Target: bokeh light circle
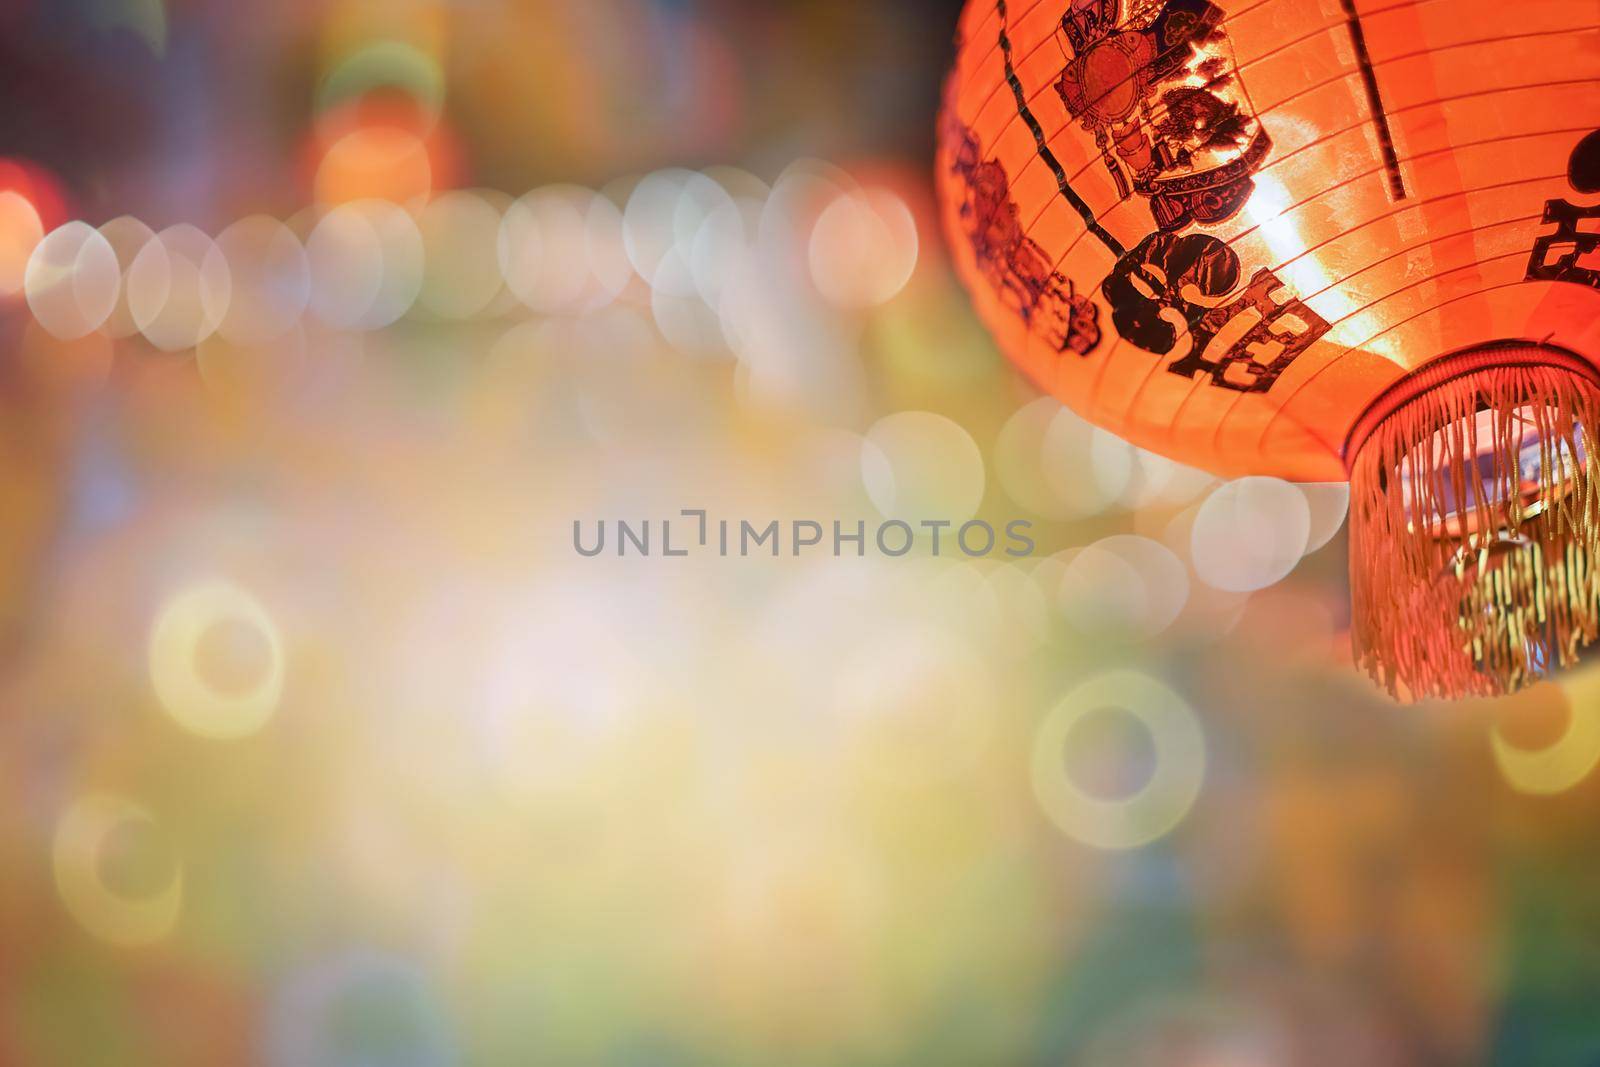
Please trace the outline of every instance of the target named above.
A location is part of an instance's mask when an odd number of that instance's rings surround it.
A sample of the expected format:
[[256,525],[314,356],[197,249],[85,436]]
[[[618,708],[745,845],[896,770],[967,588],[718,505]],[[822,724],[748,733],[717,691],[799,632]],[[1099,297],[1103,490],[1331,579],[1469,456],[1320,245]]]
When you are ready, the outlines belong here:
[[142,221],[130,215],[123,215],[110,220],[100,226],[99,231],[116,255],[119,267],[119,293],[112,311],[101,328],[106,335],[114,339],[131,337],[140,332],[129,305],[130,290],[128,275],[136,258],[146,245],[156,237],[154,231]]
[[232,285],[231,300],[217,331],[230,342],[245,344],[266,342],[282,336],[297,324],[310,299],[311,282],[309,261],[301,244],[290,229],[280,221],[262,214],[237,220],[218,235],[217,246],[228,262]]
[[281,700],[285,678],[285,656],[278,628],[256,597],[244,589],[226,582],[208,582],[179,591],[161,607],[151,632],[148,653],[150,675],[158,699],[170,717],[198,736],[221,740],[243,738],[259,731],[273,715]]
[[1250,592],[1268,587],[1288,576],[1304,555],[1310,540],[1311,516],[1305,495],[1294,485],[1276,478],[1248,477],[1219,486],[1199,507],[1191,531],[1191,558],[1197,575],[1210,586],[1229,592]]
[[[1490,744],[1496,765],[1505,781],[1514,791],[1533,796],[1555,796],[1576,787],[1600,764],[1600,673],[1591,670],[1566,677],[1559,682],[1545,682],[1497,702],[1501,720],[1489,728]],[[1509,716],[1553,713],[1564,718],[1564,727],[1553,741],[1539,748],[1524,747],[1508,738],[1502,724]]]
[[129,311],[140,332],[153,346],[166,351],[179,351],[193,347],[216,330],[227,313],[231,297],[231,277],[226,259],[214,241],[196,227],[179,223],[160,232],[137,253],[126,278]]
[[367,329],[380,329],[395,323],[410,310],[420,293],[424,272],[424,247],[421,234],[412,215],[404,209],[384,201],[368,200],[347,206],[351,210],[359,210],[366,214],[377,237],[383,258],[383,270],[377,296],[368,311],[357,322]]
[[1309,511],[1310,526],[1305,554],[1309,555],[1326,546],[1342,529],[1348,516],[1350,500],[1350,487],[1348,482],[1332,482],[1328,483],[1301,483],[1297,487],[1306,499]]
[[[1095,442],[1102,433],[1051,397],[1041,397],[1020,408],[1003,426],[994,445],[995,473],[1003,489],[1017,503],[1042,516],[1062,521],[1093,516],[1107,510],[1125,490],[1131,476],[1132,465],[1124,461],[1121,465],[1094,462]],[[1114,455],[1125,460],[1125,452]]]
[[[1088,846],[1104,850],[1126,850],[1140,847],[1167,835],[1186,817],[1198,796],[1204,780],[1206,757],[1204,733],[1193,710],[1175,691],[1148,676],[1134,671],[1115,671],[1092,678],[1066,695],[1047,716],[1035,735],[1032,759],[1032,782],[1036,798],[1051,821],[1066,835]],[[1075,728],[1090,715],[1109,711],[1125,713],[1147,730],[1153,750],[1153,767],[1146,782],[1132,793],[1118,797],[1100,796],[1070,778],[1064,763]]]
[[847,172],[833,164],[814,159],[800,159],[787,166],[774,183],[765,203],[758,229],[758,239],[761,245],[785,271],[792,271],[795,282],[806,283],[810,280],[810,243],[816,222],[824,210],[842,196],[859,190],[860,186]]
[[[1128,483],[1119,497],[1119,502],[1129,509],[1184,506],[1217,483],[1215,476],[1143,449],[1129,445],[1130,465]],[[1102,450],[1108,448],[1109,434],[1102,434],[1099,439]]]
[[1043,441],[1061,405],[1050,398],[1038,398],[1023,406],[1010,417],[1000,431],[993,449],[995,475],[1001,487],[1013,501],[1034,512],[1049,518],[1064,519],[1072,517],[1071,511],[1060,502],[1044,475]]
[[183,873],[154,819],[146,810],[124,799],[107,795],[88,795],[75,800],[62,816],[55,830],[52,853],[55,882],[65,908],[86,931],[107,943],[121,947],[138,947],[159,941],[173,930],[181,913],[183,901]]
[[998,650],[1002,655],[1013,656],[1025,655],[1048,639],[1052,616],[1052,601],[1034,578],[1033,570],[1022,561],[1009,561],[991,570],[986,579],[996,598],[998,610],[994,623]]
[[592,310],[612,302],[634,275],[624,248],[622,215],[608,198],[578,186],[552,186],[530,192],[506,209],[497,244],[498,261],[507,287],[529,309],[543,313]]
[[404,959],[368,951],[346,951],[315,961],[293,970],[275,992],[265,1019],[264,1062],[269,1067],[452,1067],[461,1062],[446,1016],[422,968]]
[[365,200],[382,200],[398,204],[417,203],[426,198],[433,188],[433,164],[426,141],[410,131],[391,124],[355,128],[342,135],[329,146],[318,167],[315,182],[315,197],[322,204],[336,205]]
[[962,522],[976,514],[985,491],[985,468],[980,450],[966,430],[948,417],[925,411],[909,411],[886,416],[873,425],[863,441],[861,465],[863,482],[872,501],[883,516],[916,523],[926,519]]
[[15,189],[0,190],[0,298],[14,297],[22,293],[28,264],[35,248],[44,236],[43,222],[33,203]]
[[408,211],[381,200],[363,200],[335,207],[319,219],[306,243],[312,282],[310,307],[326,324],[342,329],[381,329],[399,320],[411,308],[421,290],[424,270],[423,236]]
[[1061,407],[1050,422],[1043,441],[1043,476],[1057,498],[1072,516],[1085,517],[1101,513],[1113,507],[1126,491],[1133,477],[1134,466],[1130,451],[1116,438],[1091,424],[1069,409]]
[[868,308],[886,304],[903,290],[916,269],[920,244],[915,220],[908,205],[897,194],[883,188],[844,191],[823,209],[812,230],[809,247],[809,263],[813,283],[826,301],[845,309]]
[[[702,236],[716,218],[726,227],[730,211],[743,214],[740,202],[722,185],[706,173],[691,173],[686,176],[671,215],[671,244],[652,272],[642,275],[659,293],[680,298],[693,298],[704,293],[700,287],[705,280],[695,269],[695,256]],[[628,218],[624,215],[625,241]]]
[[379,92],[392,93],[397,90],[414,103],[425,127],[431,128],[442,111],[446,94],[445,77],[438,60],[409,42],[391,39],[370,41],[345,55],[331,68],[318,87],[315,106],[319,115],[337,114],[350,105]]
[[121,288],[121,273],[115,253],[104,237],[86,222],[74,221],[55,229],[35,246],[25,273],[25,287],[28,304],[39,324],[58,339],[71,340],[86,336],[104,323],[116,305]]
[[318,318],[336,328],[355,329],[374,306],[383,283],[384,261],[382,242],[365,214],[356,208],[336,208],[319,218],[305,243],[312,286],[308,305]]
[[623,240],[628,259],[639,276],[671,297],[694,296],[694,278],[689,268],[695,239],[707,219],[733,202],[727,191],[707,175],[685,170],[664,170],[647,175],[631,190],[623,215]]
[[[707,356],[727,354],[728,346],[720,316],[699,295],[675,296],[667,288],[654,288],[651,294],[651,312],[658,329],[665,340],[679,351],[691,355]],[[680,262],[675,261],[672,267],[662,270],[687,271]]]
[[1058,602],[1064,615],[1078,629],[1100,635],[1117,635],[1146,640],[1170,628],[1187,606],[1190,586],[1187,568],[1167,547],[1151,539],[1133,535],[1114,535],[1067,555],[1058,588]]
[[432,198],[421,211],[417,220],[425,252],[423,279],[417,303],[428,312],[445,319],[469,319],[482,313],[494,303],[504,284],[498,261],[499,240],[506,203],[498,202],[500,195],[468,190],[457,190]]
[[759,269],[755,238],[764,201],[750,197],[738,197],[714,209],[705,219],[688,248],[688,264],[696,288],[704,302],[720,311],[724,295],[742,273]]

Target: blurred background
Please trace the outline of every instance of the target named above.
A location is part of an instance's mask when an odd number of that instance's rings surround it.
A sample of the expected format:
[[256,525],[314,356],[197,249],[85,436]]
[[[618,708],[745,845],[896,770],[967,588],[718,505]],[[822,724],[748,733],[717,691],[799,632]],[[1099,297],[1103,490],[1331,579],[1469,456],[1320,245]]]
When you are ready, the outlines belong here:
[[[0,9],[0,1065],[999,1065],[1218,1067],[1597,1063],[1599,678],[1583,671],[1505,701],[1399,708],[1348,664],[1343,486],[1218,480],[1124,445],[1035,393],[996,356],[948,268],[932,202],[935,113],[959,4],[949,0],[280,0],[11,0]],[[662,556],[661,523],[687,509],[738,522],[867,523],[867,551]],[[869,532],[891,519],[1033,523],[1032,555],[875,548]],[[617,555],[617,521],[655,526],[654,554]],[[574,551],[574,522],[591,544],[603,519],[613,540],[593,559]]]

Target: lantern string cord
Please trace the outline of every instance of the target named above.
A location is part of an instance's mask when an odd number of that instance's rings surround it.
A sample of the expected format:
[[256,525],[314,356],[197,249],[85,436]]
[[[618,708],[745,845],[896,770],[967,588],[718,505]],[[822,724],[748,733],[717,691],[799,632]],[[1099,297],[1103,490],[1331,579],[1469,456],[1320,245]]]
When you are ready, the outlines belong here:
[[1356,54],[1373,122],[1377,132],[1381,151],[1388,177],[1391,199],[1397,202],[1408,198],[1390,124],[1363,27],[1355,0],[1341,0],[1348,28]]
[[1102,226],[1092,208],[1072,186],[1065,169],[1050,148],[1043,129],[1027,101],[1027,96],[1015,69],[1008,22],[1009,16],[1006,0],[997,0],[996,6],[1000,25],[998,43],[1003,55],[1005,75],[1014,97],[1018,113],[1032,133],[1039,158],[1044,161],[1054,176],[1060,194],[1073,208],[1082,219],[1089,233],[1095,236],[1118,259],[1127,253],[1126,246]]

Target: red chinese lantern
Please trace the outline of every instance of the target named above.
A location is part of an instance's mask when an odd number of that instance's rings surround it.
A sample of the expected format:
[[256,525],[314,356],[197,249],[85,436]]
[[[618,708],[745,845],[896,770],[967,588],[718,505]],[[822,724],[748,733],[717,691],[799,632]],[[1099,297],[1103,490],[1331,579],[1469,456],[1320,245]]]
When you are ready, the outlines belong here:
[[1301,481],[1351,480],[1353,635],[1358,660],[1393,691],[1414,696],[1505,692],[1574,657],[1600,634],[1600,391],[1600,10],[1592,0],[970,0],[959,22],[957,61],[946,88],[938,164],[943,216],[960,271],[999,345],[1031,378],[1080,413],[1141,446],[1224,475],[1263,474]]

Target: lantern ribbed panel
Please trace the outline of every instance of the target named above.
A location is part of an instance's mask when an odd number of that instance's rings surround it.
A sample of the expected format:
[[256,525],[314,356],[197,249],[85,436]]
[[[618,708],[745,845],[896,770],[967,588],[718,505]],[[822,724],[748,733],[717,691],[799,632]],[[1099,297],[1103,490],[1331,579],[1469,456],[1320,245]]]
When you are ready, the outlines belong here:
[[947,232],[980,313],[1008,356],[1035,381],[1079,412],[1143,447],[1227,475],[1259,472],[1303,481],[1346,478],[1345,441],[1371,403],[1408,374],[1449,353],[1502,340],[1550,344],[1596,362],[1600,352],[1600,218],[1600,9],[1590,0],[1413,0],[973,0],[960,20],[956,64],[947,86],[937,166]]

